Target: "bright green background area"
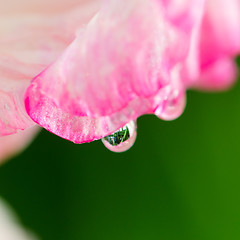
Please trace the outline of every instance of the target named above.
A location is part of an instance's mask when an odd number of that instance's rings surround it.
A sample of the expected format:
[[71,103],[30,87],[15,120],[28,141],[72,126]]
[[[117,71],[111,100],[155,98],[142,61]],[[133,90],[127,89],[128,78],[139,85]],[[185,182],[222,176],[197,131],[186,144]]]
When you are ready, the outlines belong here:
[[44,240],[201,240],[240,240],[240,99],[240,82],[232,90],[222,93],[210,93],[189,92],[186,110],[180,118],[171,122],[164,122],[153,116],[143,116],[138,121],[138,138],[133,148],[127,152],[120,154],[112,153],[105,148],[100,141],[89,144],[74,145],[43,130],[33,143],[24,153],[8,162],[0,168],[0,194],[11,204],[18,214],[23,224],[34,231]]

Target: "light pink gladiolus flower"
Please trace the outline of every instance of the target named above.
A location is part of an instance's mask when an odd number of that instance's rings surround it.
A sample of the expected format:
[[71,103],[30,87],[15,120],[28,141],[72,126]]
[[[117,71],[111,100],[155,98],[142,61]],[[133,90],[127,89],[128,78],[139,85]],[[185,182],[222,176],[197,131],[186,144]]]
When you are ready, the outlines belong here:
[[[19,2],[12,0],[7,4],[2,2],[5,8],[2,14],[1,27],[0,65],[1,81],[0,79],[1,99],[0,130],[1,135],[16,133],[19,129],[23,130],[33,125],[33,121],[55,134],[76,143],[89,142],[109,135],[130,122],[135,121],[141,114],[156,114],[160,119],[169,120],[177,118],[183,111],[185,104],[185,93],[187,88],[196,88],[214,90],[224,89],[231,85],[236,78],[236,68],[234,58],[240,51],[240,0],[131,0],[127,1],[117,0],[94,0],[90,1],[74,0],[34,1],[26,0]],[[131,145],[134,141],[130,138],[126,144]],[[125,145],[120,151],[126,149]]]

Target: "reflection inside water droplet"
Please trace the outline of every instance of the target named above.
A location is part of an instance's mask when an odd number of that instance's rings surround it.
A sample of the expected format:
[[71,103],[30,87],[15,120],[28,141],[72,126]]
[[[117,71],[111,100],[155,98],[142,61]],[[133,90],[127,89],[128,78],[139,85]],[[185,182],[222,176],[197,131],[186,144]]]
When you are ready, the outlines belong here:
[[122,152],[127,150],[134,144],[136,137],[136,125],[134,121],[131,121],[123,127],[121,128],[117,131],[112,134],[107,136],[102,139],[103,144],[110,150],[116,152]]

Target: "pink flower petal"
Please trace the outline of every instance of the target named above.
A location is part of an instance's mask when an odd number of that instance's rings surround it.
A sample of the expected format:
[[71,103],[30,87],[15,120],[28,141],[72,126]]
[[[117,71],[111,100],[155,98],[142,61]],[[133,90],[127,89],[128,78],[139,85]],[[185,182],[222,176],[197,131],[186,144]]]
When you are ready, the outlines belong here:
[[62,137],[78,143],[86,142],[101,138],[111,133],[142,114],[155,113],[160,117],[168,120],[176,118],[182,113],[184,106],[185,90],[180,77],[181,62],[186,60],[194,27],[202,16],[204,0],[185,0],[180,9],[169,8],[180,1],[140,0],[118,1],[109,0],[84,30],[79,32],[76,38],[57,61],[36,77],[27,90],[25,103],[27,111],[33,120],[50,131]]
[[203,19],[201,35],[201,49],[200,47],[201,59],[202,65],[206,65],[222,57],[229,56],[236,56],[240,51],[240,29],[239,25],[240,21],[240,0],[231,0],[227,1],[223,0],[208,0],[206,3],[206,11]]
[[87,6],[83,7],[81,3],[85,1],[70,0],[70,1],[61,0],[47,1],[36,1],[24,0],[22,1],[12,0],[0,2],[0,72],[0,136],[16,133],[19,129],[23,130],[35,124],[26,113],[23,99],[24,93],[30,82],[30,80],[42,71],[52,62],[56,59],[67,45],[74,39],[76,28],[89,21],[97,9],[95,5]]
[[33,126],[35,127],[31,127],[25,130],[8,136],[0,137],[0,163],[1,163],[8,158],[12,157],[13,156],[22,150],[30,143],[32,139],[36,134],[39,130],[39,127]]
[[213,90],[224,89],[232,85],[236,78],[237,69],[233,62],[233,58],[240,53],[240,0],[231,0],[227,1],[223,0],[207,0],[206,11],[203,20],[201,31],[200,45],[199,52],[201,77],[196,85],[201,88]]
[[194,87],[200,89],[202,89],[206,91],[210,91],[215,90],[213,91],[227,89],[232,86],[235,81],[237,80],[236,76],[238,71],[236,64],[233,59],[229,58],[219,58],[219,59],[215,61],[211,64],[210,65],[205,67],[202,71],[199,80],[195,83]]

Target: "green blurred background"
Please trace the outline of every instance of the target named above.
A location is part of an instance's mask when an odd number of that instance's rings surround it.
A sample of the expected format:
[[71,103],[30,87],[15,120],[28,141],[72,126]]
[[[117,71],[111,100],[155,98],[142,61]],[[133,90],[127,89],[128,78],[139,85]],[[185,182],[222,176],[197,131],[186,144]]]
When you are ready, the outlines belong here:
[[179,119],[171,122],[164,122],[153,116],[143,116],[138,121],[138,137],[134,146],[127,152],[119,154],[111,152],[104,147],[101,141],[80,145],[75,145],[43,130],[29,148],[19,156],[9,161],[0,168],[0,195],[9,202],[20,217],[21,223],[32,230],[43,240],[195,240],[240,240],[240,234],[240,86],[238,82],[233,89],[227,92],[213,93],[188,92],[188,100],[185,112]]

